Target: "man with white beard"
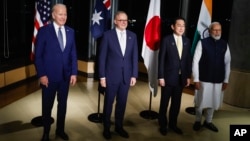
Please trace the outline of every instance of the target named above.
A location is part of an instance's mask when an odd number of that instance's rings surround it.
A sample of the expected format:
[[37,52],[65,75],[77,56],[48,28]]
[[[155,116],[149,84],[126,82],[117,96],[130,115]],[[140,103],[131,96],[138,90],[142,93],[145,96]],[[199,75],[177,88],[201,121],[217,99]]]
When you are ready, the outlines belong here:
[[195,122],[193,126],[193,130],[197,131],[201,129],[202,114],[204,111],[205,117],[204,121],[203,126],[215,132],[218,132],[218,129],[212,122],[214,110],[218,110],[222,103],[223,99],[223,93],[226,88],[228,84],[230,72],[230,67],[231,57],[229,47],[226,41],[224,41],[221,37],[222,30],[220,22],[213,22],[209,27],[209,37],[200,40],[197,45],[194,53],[192,70],[193,72],[193,78],[195,89],[195,94],[194,98],[195,106]]

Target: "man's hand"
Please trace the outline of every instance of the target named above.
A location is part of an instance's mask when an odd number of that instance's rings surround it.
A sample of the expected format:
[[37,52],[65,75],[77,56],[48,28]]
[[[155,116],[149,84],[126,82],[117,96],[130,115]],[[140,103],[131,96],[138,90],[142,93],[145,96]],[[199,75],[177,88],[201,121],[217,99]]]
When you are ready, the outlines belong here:
[[47,76],[43,76],[41,77],[40,78],[40,84],[45,85],[43,86],[48,87],[48,83],[49,83]]
[[77,79],[76,75],[72,75],[70,79],[70,83],[73,87],[76,83]]
[[191,81],[192,80],[188,78],[187,81],[187,83],[185,87],[188,87],[190,85]]
[[130,82],[130,86],[134,86],[136,83],[136,78],[134,77],[132,77]]
[[199,90],[200,88],[200,82],[194,82],[195,88],[195,89]]
[[100,85],[105,88],[106,88],[106,79],[102,78],[100,80]]
[[227,87],[228,83],[223,83],[222,86],[222,91],[224,91]]
[[158,82],[161,87],[164,87],[165,85],[165,80],[163,79],[159,79],[159,81]]

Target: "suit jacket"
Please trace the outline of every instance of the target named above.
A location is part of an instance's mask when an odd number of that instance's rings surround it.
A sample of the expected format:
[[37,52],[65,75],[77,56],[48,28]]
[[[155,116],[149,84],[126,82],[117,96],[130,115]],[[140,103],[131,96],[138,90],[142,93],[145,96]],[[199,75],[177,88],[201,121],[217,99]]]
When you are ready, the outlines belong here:
[[186,80],[187,78],[191,78],[192,62],[190,48],[190,40],[184,36],[182,36],[183,46],[182,56],[180,60],[179,56],[176,43],[173,34],[167,36],[163,38],[160,49],[159,54],[158,74],[158,78],[164,78],[167,85],[174,86],[178,85],[180,81],[179,78],[179,71],[181,68],[181,83],[184,87],[186,84]]
[[132,32],[128,30],[126,30],[126,37],[127,35],[126,44],[126,48],[124,56],[122,54],[121,48],[119,43],[117,34],[115,29],[111,29],[111,30],[105,32],[102,38],[101,43],[99,47],[99,56],[98,60],[99,66],[99,77],[101,78],[105,77],[106,79],[107,84],[110,83],[119,83],[122,78],[125,83],[130,83],[130,78],[133,77],[138,77],[138,54],[137,35]]
[[38,32],[35,44],[35,64],[37,72],[37,76],[39,77],[44,76],[46,75],[49,79],[50,82],[57,82],[62,80],[69,79],[71,75],[77,75],[77,57],[76,52],[75,39],[74,30],[67,26],[63,26],[65,27],[66,37],[66,44],[63,52],[62,50],[61,50],[55,29],[53,25],[54,24],[48,24],[48,25],[41,27]]

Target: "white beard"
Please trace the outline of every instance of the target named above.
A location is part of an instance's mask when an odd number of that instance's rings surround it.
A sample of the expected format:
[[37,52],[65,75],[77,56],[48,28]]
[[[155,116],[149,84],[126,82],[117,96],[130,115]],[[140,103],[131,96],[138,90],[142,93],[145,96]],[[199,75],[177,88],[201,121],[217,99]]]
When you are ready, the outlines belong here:
[[221,35],[217,36],[211,35],[212,38],[216,40],[219,40],[221,37]]

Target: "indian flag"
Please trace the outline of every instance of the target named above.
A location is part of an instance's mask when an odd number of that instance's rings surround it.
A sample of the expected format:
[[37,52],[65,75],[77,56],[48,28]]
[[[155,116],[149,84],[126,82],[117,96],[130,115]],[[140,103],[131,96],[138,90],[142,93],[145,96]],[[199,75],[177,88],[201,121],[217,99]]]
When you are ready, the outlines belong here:
[[208,37],[209,33],[208,32],[208,28],[211,23],[212,15],[212,0],[203,0],[202,3],[200,12],[198,21],[197,26],[197,27],[194,37],[191,50],[192,55],[193,55],[198,41],[203,38]]

